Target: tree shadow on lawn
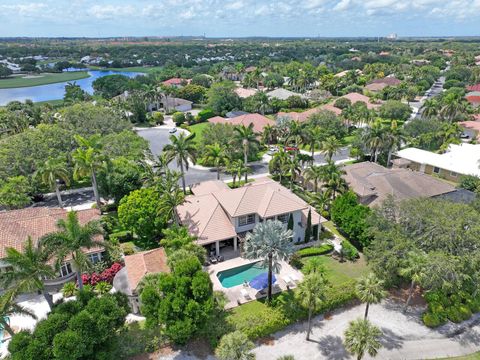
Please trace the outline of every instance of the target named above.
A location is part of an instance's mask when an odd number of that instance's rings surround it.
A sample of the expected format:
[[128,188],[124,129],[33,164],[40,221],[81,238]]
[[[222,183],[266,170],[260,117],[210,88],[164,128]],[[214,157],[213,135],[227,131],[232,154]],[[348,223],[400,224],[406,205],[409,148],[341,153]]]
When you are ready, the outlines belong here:
[[329,360],[342,360],[351,359],[349,354],[344,347],[342,339],[338,336],[328,335],[323,337],[318,340],[310,340],[316,342],[321,353],[324,356]]

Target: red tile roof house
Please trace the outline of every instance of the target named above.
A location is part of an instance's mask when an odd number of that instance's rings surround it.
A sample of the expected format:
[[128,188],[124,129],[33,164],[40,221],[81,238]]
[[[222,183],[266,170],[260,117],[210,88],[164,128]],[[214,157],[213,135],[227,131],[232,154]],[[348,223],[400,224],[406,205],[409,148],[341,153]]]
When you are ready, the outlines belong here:
[[132,255],[124,256],[125,266],[116,275],[113,281],[113,285],[116,290],[127,295],[132,309],[134,313],[138,313],[140,310],[138,287],[144,277],[149,274],[167,273],[171,272],[167,264],[167,256],[163,248],[159,248],[141,252]]
[[197,237],[197,244],[204,246],[210,251],[220,255],[222,248],[226,247],[233,251],[234,256],[240,256],[238,243],[243,241],[247,232],[251,231],[259,222],[276,219],[287,225],[291,215],[293,219],[293,241],[297,243],[303,242],[308,214],[311,210],[312,238],[317,240],[321,229],[321,224],[326,221],[311,207],[304,201],[285,187],[268,178],[261,178],[240,188],[231,189],[223,182],[218,180],[202,182],[191,187],[192,195],[186,197],[186,201],[176,209],[181,223],[188,228],[190,233]]
[[178,88],[181,87],[186,84],[189,84],[191,80],[191,79],[173,78],[167,80],[162,82],[163,85],[176,87]]
[[[30,236],[35,243],[44,236],[58,230],[56,225],[59,219],[66,219],[67,210],[58,208],[36,207],[38,208],[27,208],[18,210],[4,211],[0,211],[0,273],[10,266],[3,259],[6,255],[6,248],[11,247],[21,251],[26,240]],[[75,277],[75,269],[68,258],[61,267],[58,278],[46,281],[46,285],[50,288],[58,290],[65,282],[69,281]],[[77,211],[78,219],[81,224],[85,224],[91,221],[100,219],[100,212],[95,209]],[[83,250],[93,263],[100,261],[104,250],[101,246]]]
[[480,91],[474,91],[467,93],[465,96],[466,100],[475,107],[476,107],[480,106]]
[[465,88],[469,91],[480,91],[480,82],[479,84],[471,85],[472,86],[468,86]]
[[208,119],[208,122],[215,124],[220,123],[225,124],[229,124],[234,126],[239,125],[243,125],[247,127],[251,124],[253,124],[254,131],[258,133],[262,133],[264,128],[268,125],[273,126],[275,125],[275,121],[268,118],[262,115],[254,113],[255,114],[248,114],[237,116],[233,118],[225,118],[218,116]]
[[463,133],[468,136],[468,139],[464,139],[464,141],[470,141],[475,139],[480,142],[480,115],[474,115],[473,120],[461,122],[459,124],[463,129]]

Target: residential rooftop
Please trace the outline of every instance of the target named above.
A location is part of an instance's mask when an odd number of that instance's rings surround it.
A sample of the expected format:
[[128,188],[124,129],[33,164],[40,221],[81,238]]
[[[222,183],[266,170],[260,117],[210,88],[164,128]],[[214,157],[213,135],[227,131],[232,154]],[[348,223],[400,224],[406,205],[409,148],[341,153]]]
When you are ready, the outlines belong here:
[[263,129],[268,125],[273,126],[276,122],[262,115],[254,113],[256,114],[248,114],[237,116],[233,118],[225,118],[218,116],[208,119],[209,123],[218,123],[234,125],[239,125],[239,126],[243,125],[247,127],[251,124],[253,124],[253,128],[255,132],[259,133],[263,132]]

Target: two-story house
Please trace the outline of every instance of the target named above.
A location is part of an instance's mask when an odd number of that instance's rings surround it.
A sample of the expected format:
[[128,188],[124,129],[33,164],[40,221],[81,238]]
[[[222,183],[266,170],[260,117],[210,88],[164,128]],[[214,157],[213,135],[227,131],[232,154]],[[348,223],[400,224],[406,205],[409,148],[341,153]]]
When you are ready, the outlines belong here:
[[238,252],[239,242],[243,241],[247,232],[252,231],[256,224],[268,220],[278,220],[287,225],[291,216],[293,228],[293,242],[303,242],[307,223],[308,213],[311,212],[312,239],[317,239],[321,230],[321,224],[326,221],[314,209],[292,192],[278,183],[268,178],[261,178],[240,188],[230,189],[223,181],[208,181],[197,184],[191,187],[192,195],[186,197],[186,201],[176,209],[181,223],[187,227],[192,235],[197,236],[197,243],[220,255],[220,249],[226,246],[233,247],[234,252]]
[[[4,211],[0,211],[0,273],[8,270],[10,266],[4,259],[6,255],[6,248],[14,248],[21,252],[29,236],[36,243],[39,239],[48,234],[59,230],[56,225],[59,219],[66,219],[67,213],[66,209],[56,208],[38,207],[36,208],[27,208],[18,210]],[[57,279],[49,279],[44,282],[48,289],[58,289],[66,282],[75,278],[75,268],[70,258],[67,258],[61,266],[58,275]],[[100,212],[96,209],[81,210],[77,212],[79,222],[83,225],[91,221],[100,219]],[[96,246],[89,249],[83,250],[93,264],[101,260],[104,251],[103,247]]]

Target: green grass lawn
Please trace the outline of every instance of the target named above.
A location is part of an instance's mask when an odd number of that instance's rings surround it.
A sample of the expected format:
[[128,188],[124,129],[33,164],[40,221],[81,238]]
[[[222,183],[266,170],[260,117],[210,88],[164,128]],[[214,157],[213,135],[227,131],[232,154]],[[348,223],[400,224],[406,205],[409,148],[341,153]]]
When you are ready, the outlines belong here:
[[438,360],[480,360],[480,352],[478,352],[476,353],[464,356],[447,358],[441,359]]
[[201,123],[190,126],[189,127],[190,132],[195,133],[195,140],[197,144],[200,143],[203,137],[203,130],[210,124],[207,122],[203,122],[205,123]]
[[326,270],[326,277],[331,284],[340,284],[345,283],[353,279],[356,279],[366,274],[369,270],[364,257],[362,256],[354,262],[346,261],[342,263],[334,259],[330,256],[326,255],[321,255],[319,256],[315,256],[302,258],[302,261],[305,265],[311,258],[318,258],[324,266]]
[[5,79],[0,79],[0,89],[10,88],[25,87],[44,85],[49,84],[68,81],[72,81],[90,77],[86,71],[82,71],[80,72],[51,73],[44,73],[33,75],[35,77],[29,78],[25,78],[25,75],[19,76],[10,77]]
[[343,240],[345,240],[344,236],[342,236],[332,221],[331,220],[324,223],[323,224],[324,227],[330,232],[336,235]]
[[58,106],[62,106],[64,102],[63,99],[59,99],[57,100],[49,100],[45,101],[35,102],[34,105],[39,106],[45,104],[49,104],[55,107]]

